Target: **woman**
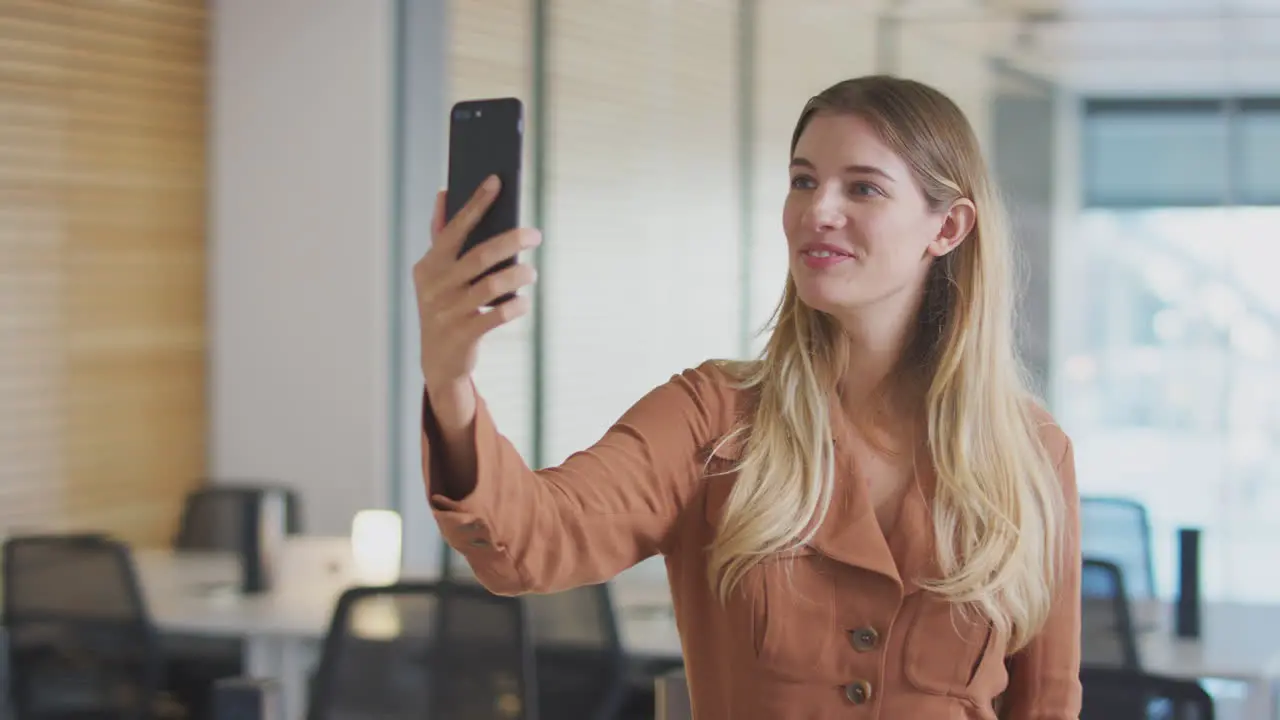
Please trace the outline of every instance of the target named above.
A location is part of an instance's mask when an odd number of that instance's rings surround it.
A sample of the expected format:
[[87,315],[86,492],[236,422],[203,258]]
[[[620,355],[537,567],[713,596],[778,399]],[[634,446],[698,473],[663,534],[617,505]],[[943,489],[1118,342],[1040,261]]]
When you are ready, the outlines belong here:
[[603,581],[655,553],[665,556],[697,718],[996,718],[1076,718],[1080,709],[1078,502],[1070,441],[1026,391],[1015,353],[1011,314],[1011,244],[975,135],[955,103],[927,85],[878,75],[840,82],[808,102],[793,133],[789,188],[782,217],[791,269],[766,350],[756,362],[709,362],[679,375],[638,401],[598,443],[557,467],[533,473],[497,430],[470,382],[479,337],[529,308],[523,298],[482,314],[485,301],[534,282],[533,270],[521,264],[471,286],[483,269],[540,241],[531,229],[512,232],[455,261],[461,239],[485,208],[494,189],[483,190],[448,226],[436,220],[434,248],[414,267],[421,315],[425,384],[423,460],[429,495],[444,538],[465,555],[483,584],[499,593],[547,592]]

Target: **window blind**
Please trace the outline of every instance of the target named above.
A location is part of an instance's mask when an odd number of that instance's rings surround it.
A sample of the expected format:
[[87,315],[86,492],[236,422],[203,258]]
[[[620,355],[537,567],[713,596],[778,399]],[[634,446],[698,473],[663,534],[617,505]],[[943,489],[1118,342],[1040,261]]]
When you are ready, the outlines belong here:
[[1240,105],[1235,139],[1234,156],[1238,174],[1236,189],[1236,204],[1280,206],[1280,145],[1280,98],[1245,100]]
[[1229,129],[1222,108],[1215,102],[1187,101],[1146,104],[1140,102],[1092,103],[1088,105],[1082,130],[1084,158],[1085,203],[1092,206],[1212,206],[1225,202],[1229,182],[1227,160],[1229,144]]
[[550,64],[545,271],[546,356],[545,461],[553,464],[593,442],[634,402],[675,373],[713,357],[731,357],[737,354],[740,322],[740,242],[737,185],[736,59],[737,3],[732,0],[686,0],[682,2],[602,3],[595,0],[552,0],[549,21]]
[[1094,207],[1154,207],[1280,204],[1280,173],[1272,160],[1280,150],[1280,99],[1272,98],[1223,99],[1088,100],[1083,122],[1083,175],[1085,204]]
[[0,409],[0,534],[67,528],[103,530],[138,544],[166,542],[176,525],[181,498],[204,471],[205,414],[204,341],[205,7],[199,0],[160,2],[52,2],[48,0],[6,0],[0,7]]
[[[524,225],[529,223],[534,178],[531,166],[533,136],[531,132],[531,3],[527,0],[472,0],[451,3],[449,22],[451,103],[462,99],[516,96],[525,102],[525,132],[521,206]],[[492,413],[498,428],[529,461],[532,457],[533,412],[532,317],[527,316],[494,331],[483,341],[474,380]],[[523,260],[532,261],[534,257],[530,254]]]

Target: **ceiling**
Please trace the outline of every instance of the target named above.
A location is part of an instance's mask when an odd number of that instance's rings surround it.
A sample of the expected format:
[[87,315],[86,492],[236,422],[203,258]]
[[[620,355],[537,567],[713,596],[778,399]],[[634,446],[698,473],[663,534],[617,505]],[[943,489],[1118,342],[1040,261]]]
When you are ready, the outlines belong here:
[[1030,71],[1053,78],[1073,88],[1094,94],[1165,94],[1280,93],[1280,0],[897,0],[892,11],[905,27],[966,43]]

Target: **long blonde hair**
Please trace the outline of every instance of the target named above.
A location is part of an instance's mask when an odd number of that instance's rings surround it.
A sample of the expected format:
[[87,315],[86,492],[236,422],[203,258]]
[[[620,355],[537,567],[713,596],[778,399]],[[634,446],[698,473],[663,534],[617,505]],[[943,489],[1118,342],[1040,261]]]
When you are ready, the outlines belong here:
[[[867,121],[910,167],[932,210],[943,211],[959,198],[969,197],[978,209],[975,228],[956,250],[934,261],[928,273],[916,334],[899,367],[901,373],[921,373],[928,448],[937,478],[933,520],[941,578],[917,578],[920,585],[956,603],[979,609],[1010,641],[1010,652],[1025,645],[1046,621],[1056,580],[1064,501],[1053,463],[1040,437],[1035,405],[1015,348],[1013,309],[1013,252],[1002,207],[973,132],[961,110],[949,98],[925,84],[887,76],[867,76],[838,83],[809,101],[794,130],[791,151],[814,113],[854,114]],[[728,365],[756,400],[743,428],[744,446],[733,487],[709,555],[710,578],[722,601],[762,557],[811,540],[833,501],[835,456],[829,402],[847,362],[847,348],[836,320],[803,304],[790,277],[774,317],[772,333],[759,360]]]

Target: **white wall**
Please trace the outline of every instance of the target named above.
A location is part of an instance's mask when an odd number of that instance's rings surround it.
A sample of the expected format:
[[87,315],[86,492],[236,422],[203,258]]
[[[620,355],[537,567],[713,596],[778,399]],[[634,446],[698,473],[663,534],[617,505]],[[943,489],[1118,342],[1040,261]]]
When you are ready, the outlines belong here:
[[346,532],[355,509],[387,502],[389,486],[390,253],[392,168],[393,0],[217,0],[212,3],[210,181],[211,475],[216,478],[259,477],[289,482],[301,490],[311,531]]

